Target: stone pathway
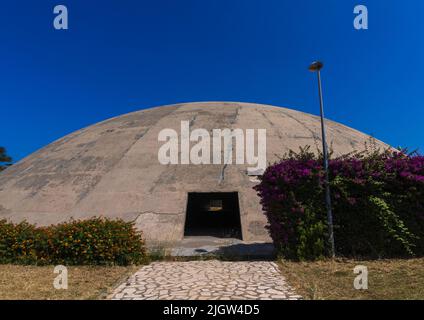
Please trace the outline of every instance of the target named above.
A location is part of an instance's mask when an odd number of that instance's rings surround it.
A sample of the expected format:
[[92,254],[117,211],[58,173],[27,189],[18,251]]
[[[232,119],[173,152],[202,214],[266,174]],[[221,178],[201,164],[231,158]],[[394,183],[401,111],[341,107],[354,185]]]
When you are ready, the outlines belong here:
[[173,262],[155,262],[143,267],[118,287],[114,291],[108,298],[116,300],[154,300],[158,299],[165,300],[179,299],[183,300],[233,300],[260,299],[264,300],[277,299],[301,299],[301,296],[295,294],[282,275],[274,262],[264,261],[232,262],[227,262],[215,260],[205,261]]

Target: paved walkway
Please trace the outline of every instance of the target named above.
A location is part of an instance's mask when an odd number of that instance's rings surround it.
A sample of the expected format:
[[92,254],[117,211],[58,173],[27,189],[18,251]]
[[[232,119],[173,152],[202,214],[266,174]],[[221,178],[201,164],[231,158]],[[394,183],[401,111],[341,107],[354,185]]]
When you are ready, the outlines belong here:
[[118,287],[114,291],[109,297],[110,299],[151,300],[160,299],[164,300],[181,299],[200,300],[255,299],[301,299],[290,287],[274,262],[262,261],[236,262],[226,262],[213,260],[205,261],[173,262],[155,262],[143,267]]

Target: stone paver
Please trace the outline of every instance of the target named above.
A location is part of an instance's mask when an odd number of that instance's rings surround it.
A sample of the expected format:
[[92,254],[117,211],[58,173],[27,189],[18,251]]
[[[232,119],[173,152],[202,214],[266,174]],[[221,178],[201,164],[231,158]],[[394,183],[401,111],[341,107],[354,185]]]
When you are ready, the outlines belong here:
[[287,283],[274,262],[264,261],[228,262],[213,260],[206,261],[172,262],[155,262],[143,267],[122,284],[116,288],[109,298],[116,300],[124,299],[139,300],[176,300],[229,300],[244,300],[257,299],[261,300],[282,299],[301,299],[301,296],[297,295]]

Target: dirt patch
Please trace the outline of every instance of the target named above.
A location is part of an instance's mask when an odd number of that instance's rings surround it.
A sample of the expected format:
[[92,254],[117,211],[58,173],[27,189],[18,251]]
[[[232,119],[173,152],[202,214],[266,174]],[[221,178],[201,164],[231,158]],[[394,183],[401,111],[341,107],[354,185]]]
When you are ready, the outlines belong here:
[[[296,291],[306,299],[394,299],[398,300],[411,299],[424,299],[424,258],[418,259],[398,259],[366,261],[346,260],[332,260],[312,262],[300,262],[280,261],[279,264],[283,274],[287,277],[288,283],[294,287]],[[358,290],[354,289],[353,284],[354,278],[358,275],[353,273],[353,268],[358,265],[365,265],[368,269],[368,290]]]
[[108,267],[80,266],[68,267],[68,289],[62,289],[58,290],[53,287],[53,282],[57,274],[54,273],[54,266],[31,266],[9,265],[0,265],[0,299],[53,299],[104,299],[112,290],[116,286],[132,273],[138,269],[136,266],[132,267]]

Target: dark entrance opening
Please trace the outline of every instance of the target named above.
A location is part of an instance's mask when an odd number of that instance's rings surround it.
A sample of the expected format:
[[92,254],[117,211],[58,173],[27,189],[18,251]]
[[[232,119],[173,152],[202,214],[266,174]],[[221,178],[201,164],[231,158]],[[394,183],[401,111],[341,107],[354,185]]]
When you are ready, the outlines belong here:
[[194,193],[188,193],[188,196],[185,227],[184,236],[211,236],[223,238],[235,238],[242,239],[238,193],[234,192],[221,193],[217,192],[207,193]]

